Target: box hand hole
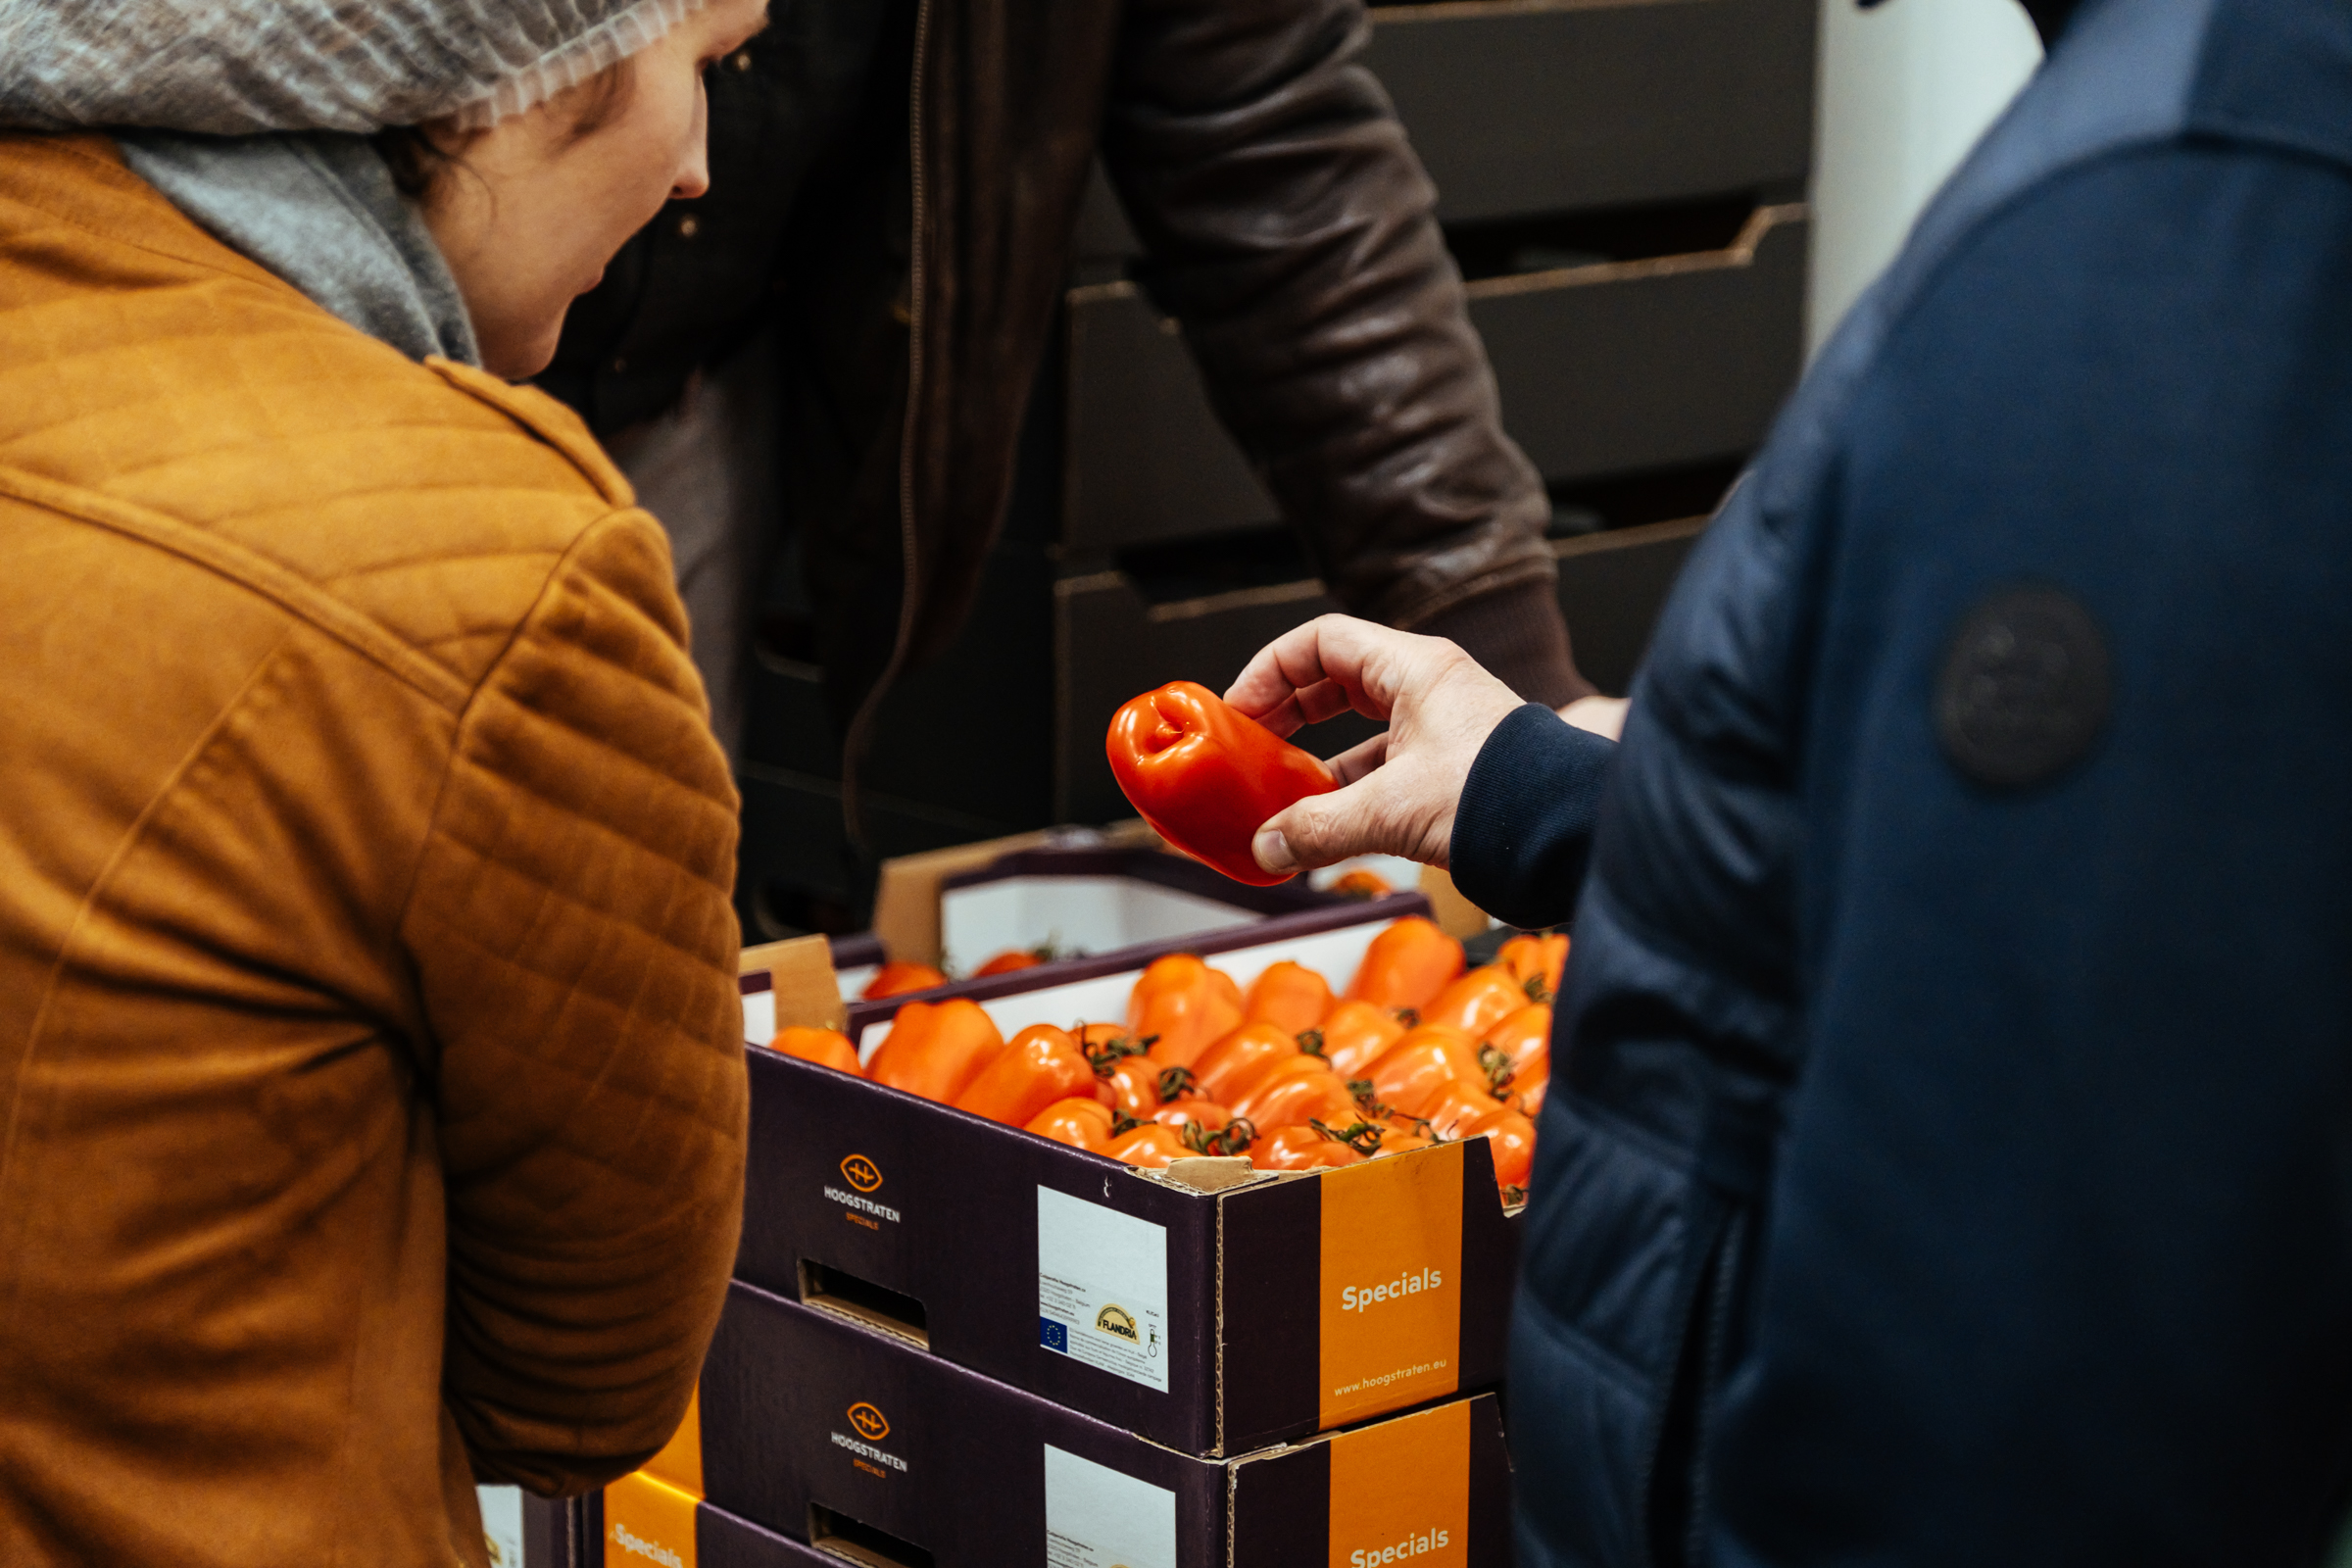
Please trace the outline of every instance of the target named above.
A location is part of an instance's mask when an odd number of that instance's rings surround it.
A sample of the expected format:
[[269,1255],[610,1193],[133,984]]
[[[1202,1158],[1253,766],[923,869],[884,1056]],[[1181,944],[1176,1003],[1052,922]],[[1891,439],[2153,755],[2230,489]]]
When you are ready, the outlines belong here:
[[803,1257],[798,1264],[800,1295],[804,1304],[829,1311],[908,1341],[927,1350],[928,1339],[926,1310],[919,1299],[888,1289],[842,1270]]
[[871,1568],[934,1568],[934,1558],[927,1549],[813,1502],[809,1507],[808,1536],[812,1545],[828,1554]]

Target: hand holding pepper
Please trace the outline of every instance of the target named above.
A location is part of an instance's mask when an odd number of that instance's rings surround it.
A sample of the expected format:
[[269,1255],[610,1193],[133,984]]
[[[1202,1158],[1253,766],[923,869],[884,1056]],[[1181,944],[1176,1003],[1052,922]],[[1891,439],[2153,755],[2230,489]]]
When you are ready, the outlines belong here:
[[1266,871],[1253,857],[1251,845],[1260,825],[1300,799],[1340,787],[1326,764],[1238,712],[1198,683],[1177,681],[1128,702],[1114,715],[1105,746],[1117,783],[1145,820],[1170,844],[1239,882],[1259,887],[1285,881],[1297,868]]
[[1225,696],[1233,708],[1281,737],[1349,710],[1389,725],[1387,731],[1336,758],[1331,765],[1343,787],[1267,814],[1253,843],[1254,859],[1272,877],[1368,853],[1393,854],[1438,867],[1447,865],[1453,815],[1474,760],[1494,729],[1521,705],[1520,698],[1452,643],[1327,614],[1283,635],[1256,655]]

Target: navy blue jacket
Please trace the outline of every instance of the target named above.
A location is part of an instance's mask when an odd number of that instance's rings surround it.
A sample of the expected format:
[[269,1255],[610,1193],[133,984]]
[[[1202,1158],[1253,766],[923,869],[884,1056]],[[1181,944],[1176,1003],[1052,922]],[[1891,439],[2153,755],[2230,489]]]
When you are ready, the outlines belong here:
[[1584,810],[1603,747],[1528,709],[1482,751],[1460,807],[1453,864],[1463,891],[1517,924],[1577,917],[1557,1085],[1544,1116],[1508,1390],[1522,1565],[2261,1565],[2319,1561],[2352,1495],[2352,5],[2345,0],[2089,0],[2024,96],[1934,204],[1892,270],[1840,328],[1684,574],[1642,673],[1584,878]]

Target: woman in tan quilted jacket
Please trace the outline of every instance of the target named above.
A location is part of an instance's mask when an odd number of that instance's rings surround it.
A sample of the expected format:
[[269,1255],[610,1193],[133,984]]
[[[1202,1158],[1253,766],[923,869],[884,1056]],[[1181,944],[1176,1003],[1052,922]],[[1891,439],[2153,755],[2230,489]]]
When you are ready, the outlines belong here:
[[507,379],[537,368],[571,297],[668,193],[703,180],[699,67],[760,24],[760,0],[10,0],[0,7],[0,123],[51,127],[0,138],[0,1564],[478,1565],[477,1479],[574,1492],[624,1471],[663,1444],[687,1403],[736,1248],[746,1113],[730,886],[737,803],[690,662],[662,535],[570,413]]

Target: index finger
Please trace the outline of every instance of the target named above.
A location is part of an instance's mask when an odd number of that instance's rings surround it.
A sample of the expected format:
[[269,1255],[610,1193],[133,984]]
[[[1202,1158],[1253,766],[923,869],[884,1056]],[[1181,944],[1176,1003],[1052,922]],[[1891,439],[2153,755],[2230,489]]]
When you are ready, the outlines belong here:
[[1288,631],[1258,651],[1224,696],[1227,703],[1279,735],[1288,736],[1306,723],[1317,722],[1349,709],[1377,721],[1388,721],[1394,704],[1392,643],[1411,636],[1346,615],[1327,614]]

